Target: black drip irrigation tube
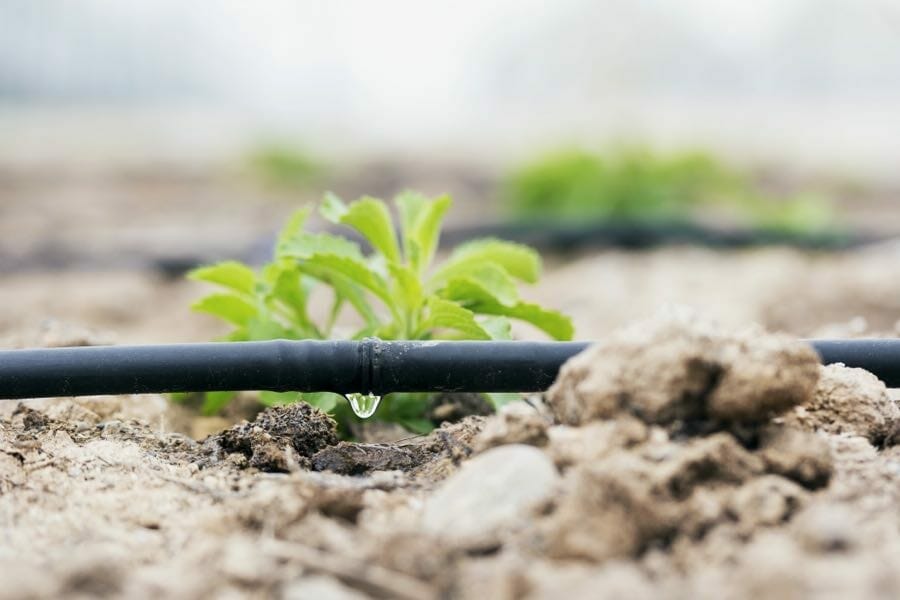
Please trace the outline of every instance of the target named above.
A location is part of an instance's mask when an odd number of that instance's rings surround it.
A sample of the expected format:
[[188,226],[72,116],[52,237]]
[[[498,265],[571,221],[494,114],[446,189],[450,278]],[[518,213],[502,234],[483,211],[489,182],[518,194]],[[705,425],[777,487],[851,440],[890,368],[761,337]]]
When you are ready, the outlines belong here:
[[[134,346],[104,346],[0,351],[0,399],[147,393],[255,390],[385,394],[393,392],[533,392],[548,389],[565,361],[586,348],[590,342],[494,342],[474,341],[430,342],[365,340],[359,341],[275,341]],[[900,339],[862,339],[854,340],[811,340],[823,364],[840,363],[869,370],[891,387],[900,387]]]
[[565,251],[610,248],[644,250],[669,245],[691,245],[722,249],[739,249],[775,245],[822,251],[841,251],[883,241],[891,237],[863,232],[837,231],[799,232],[757,227],[718,227],[683,221],[636,221],[618,220],[571,222],[556,222],[547,219],[540,221],[518,221],[478,225],[445,230],[440,243],[449,247],[473,238],[496,237],[529,245],[545,251]]
[[[446,249],[475,238],[494,237],[526,244],[546,252],[565,252],[614,248],[628,250],[643,250],[669,245],[691,245],[722,249],[739,249],[771,245],[778,245],[818,251],[840,251],[893,239],[891,235],[879,235],[863,232],[793,232],[768,229],[719,228],[689,223],[617,222],[555,223],[542,221],[493,223],[446,229],[441,236],[440,245]],[[0,248],[0,273],[11,273],[48,270],[52,271],[77,268],[92,270],[117,269],[149,269],[170,277],[178,277],[192,268],[227,258],[235,258],[254,265],[262,264],[270,258],[275,239],[275,233],[260,238],[250,246],[236,253],[233,248],[211,248],[205,253],[159,254],[137,252],[118,252],[101,255],[86,254],[78,249],[50,244],[24,256],[6,254]],[[365,245],[365,239],[341,229],[340,234]]]

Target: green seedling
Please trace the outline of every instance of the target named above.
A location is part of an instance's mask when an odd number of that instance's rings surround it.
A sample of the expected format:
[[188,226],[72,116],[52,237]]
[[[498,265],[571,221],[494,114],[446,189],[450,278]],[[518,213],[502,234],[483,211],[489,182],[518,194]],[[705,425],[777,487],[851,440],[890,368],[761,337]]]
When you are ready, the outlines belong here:
[[246,157],[245,161],[249,171],[267,185],[284,190],[292,190],[305,189],[320,181],[325,173],[325,168],[320,162],[301,150],[288,145],[278,144],[260,146]]
[[726,193],[737,185],[738,177],[707,155],[697,152],[660,155],[641,148],[626,147],[604,155],[577,150],[552,153],[516,171],[507,181],[506,194],[511,207],[517,215],[527,218],[552,218],[570,220],[589,218],[616,221],[676,221],[699,204]]
[[807,195],[783,198],[772,197],[759,191],[748,176],[731,168],[705,153],[693,151],[664,154],[637,147],[626,146],[601,154],[575,150],[551,153],[513,172],[505,183],[504,194],[510,211],[519,219],[565,222],[583,222],[587,220],[624,223],[676,223],[689,221],[708,209],[762,229],[799,233],[812,233],[834,228],[836,220],[829,204],[822,199]]
[[[511,339],[511,320],[525,321],[558,341],[572,339],[573,327],[568,316],[522,299],[520,285],[536,283],[541,273],[541,257],[529,247],[496,239],[474,240],[456,247],[443,262],[434,263],[443,218],[452,201],[447,195],[432,200],[408,191],[394,200],[399,229],[388,206],[381,200],[365,197],[348,205],[330,193],[320,205],[319,213],[331,223],[347,227],[366,242],[369,252],[348,237],[306,230],[310,209],[304,208],[295,213],[279,235],[273,260],[257,271],[237,262],[225,262],[193,270],[189,277],[223,288],[199,300],[192,308],[218,317],[234,326],[228,340],[297,339],[328,339],[337,337],[336,326],[347,308],[358,325],[347,337],[355,340],[370,336],[388,340],[467,339],[472,340]],[[418,432],[431,427],[423,417],[428,398],[420,394],[392,394],[382,403],[374,417],[396,422]],[[317,321],[310,316],[309,302],[311,291],[321,285],[331,291],[327,317]],[[302,399],[328,411],[340,410],[343,402],[333,394],[303,394]],[[276,404],[298,400],[297,394],[260,393],[264,404]],[[216,413],[228,400],[227,394],[208,395],[204,410]],[[509,398],[496,396],[491,399],[499,404]]]

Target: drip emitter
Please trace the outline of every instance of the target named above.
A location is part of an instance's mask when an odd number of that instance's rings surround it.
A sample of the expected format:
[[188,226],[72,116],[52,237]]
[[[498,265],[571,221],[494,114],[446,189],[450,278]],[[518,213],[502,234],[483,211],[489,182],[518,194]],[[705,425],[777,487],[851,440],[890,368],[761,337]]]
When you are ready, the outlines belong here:
[[[359,341],[269,341],[130,346],[101,346],[0,351],[0,399],[93,395],[180,392],[260,390],[382,395],[393,392],[533,392],[548,389],[565,361],[589,346],[590,342],[463,341],[386,341],[367,339]],[[850,340],[810,340],[824,364],[840,363],[869,370],[891,387],[900,387],[900,339],[858,339]]]

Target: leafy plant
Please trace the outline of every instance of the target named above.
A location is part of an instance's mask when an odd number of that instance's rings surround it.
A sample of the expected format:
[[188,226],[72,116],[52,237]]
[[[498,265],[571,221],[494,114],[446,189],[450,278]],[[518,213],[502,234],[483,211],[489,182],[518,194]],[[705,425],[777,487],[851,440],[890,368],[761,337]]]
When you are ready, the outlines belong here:
[[[349,204],[328,193],[318,211],[330,222],[350,228],[368,244],[370,251],[367,255],[358,243],[346,237],[304,229],[311,212],[307,207],[296,212],[279,235],[273,260],[258,271],[232,261],[196,269],[188,276],[224,288],[201,299],[192,308],[218,317],[233,325],[229,340],[255,340],[279,338],[323,339],[335,336],[335,325],[344,309],[351,308],[359,325],[348,337],[355,339],[373,336],[388,340],[472,339],[476,340],[511,339],[511,319],[527,322],[555,339],[570,340],[574,331],[569,317],[521,299],[519,284],[537,282],[542,267],[539,255],[524,245],[493,239],[474,240],[456,247],[442,263],[434,264],[442,220],[452,201],[447,195],[432,200],[408,191],[394,200],[399,223],[399,234],[389,207],[379,199],[365,197]],[[387,397],[375,417],[402,423],[415,430],[427,428],[422,418],[427,398],[421,395],[397,394]],[[325,319],[317,323],[309,314],[309,296],[315,286],[324,286],[331,290],[330,307]],[[329,411],[342,407],[333,394],[303,394],[303,399]],[[260,399],[267,404],[291,401],[297,396],[263,392]],[[218,411],[227,397],[208,397],[205,411]]]
[[812,194],[802,194],[786,198],[774,198],[761,195],[747,194],[742,203],[742,208],[754,224],[766,230],[785,233],[836,232],[836,219],[834,211],[828,199]]
[[265,183],[272,186],[285,189],[299,189],[306,188],[315,183],[323,176],[324,168],[322,164],[298,148],[283,144],[270,144],[258,148],[247,156],[246,161],[250,171]]
[[640,148],[623,148],[604,156],[578,150],[552,153],[520,169],[511,176],[506,185],[506,194],[511,206],[519,216],[534,218],[582,219],[586,217],[623,221],[670,220],[682,217],[684,213],[705,199],[733,188],[738,177],[704,153],[690,152],[662,156]]
[[504,194],[509,207],[519,218],[564,221],[612,221],[632,223],[689,221],[700,209],[713,208],[762,228],[797,232],[818,231],[834,226],[834,216],[828,204],[810,196],[775,198],[762,193],[751,184],[749,178],[702,152],[687,152],[662,154],[638,147],[622,147],[603,155],[577,150],[551,153],[515,171],[505,183]]

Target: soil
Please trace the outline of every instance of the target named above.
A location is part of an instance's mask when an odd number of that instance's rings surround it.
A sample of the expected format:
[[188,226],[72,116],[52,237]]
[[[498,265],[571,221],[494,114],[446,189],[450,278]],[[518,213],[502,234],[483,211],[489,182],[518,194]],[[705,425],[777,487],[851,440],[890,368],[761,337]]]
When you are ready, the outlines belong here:
[[[549,257],[542,282],[523,295],[573,315],[579,338],[603,341],[568,364],[552,389],[487,416],[481,396],[447,395],[434,401],[428,417],[444,424],[428,436],[368,425],[353,432],[366,443],[339,442],[330,418],[302,404],[259,412],[252,394],[241,394],[224,416],[208,417],[154,395],[0,402],[0,599],[57,597],[302,598],[894,598],[900,596],[900,437],[897,394],[866,372],[840,366],[820,367],[798,337],[900,336],[900,245],[896,241],[836,254],[769,248],[734,252],[686,247]],[[159,271],[161,259],[177,266],[185,257],[263,256],[276,224],[311,193],[279,198],[244,181],[139,173],[118,177],[0,173],[0,273],[0,345],[13,347],[206,341],[226,332],[217,321],[186,309],[205,287]],[[389,196],[400,184],[430,192],[455,191],[463,221],[481,222],[487,203],[484,182],[430,173],[425,183],[378,165],[332,187],[348,198],[364,192]],[[896,231],[900,211],[890,197],[869,212],[859,205],[847,215],[865,230]],[[522,326],[515,335],[538,340],[542,334]],[[678,307],[647,321],[663,305]]]
[[465,417],[430,433],[391,443],[339,443],[333,420],[306,404],[270,409],[200,440],[184,434],[182,410],[157,396],[35,400],[0,404],[0,598],[81,597],[486,598],[615,598],[896,597],[900,592],[896,560],[900,553],[900,412],[890,392],[870,374],[841,366],[820,367],[810,347],[792,337],[755,328],[726,328],[677,309],[614,332],[567,364],[550,391],[507,406],[499,415]]

